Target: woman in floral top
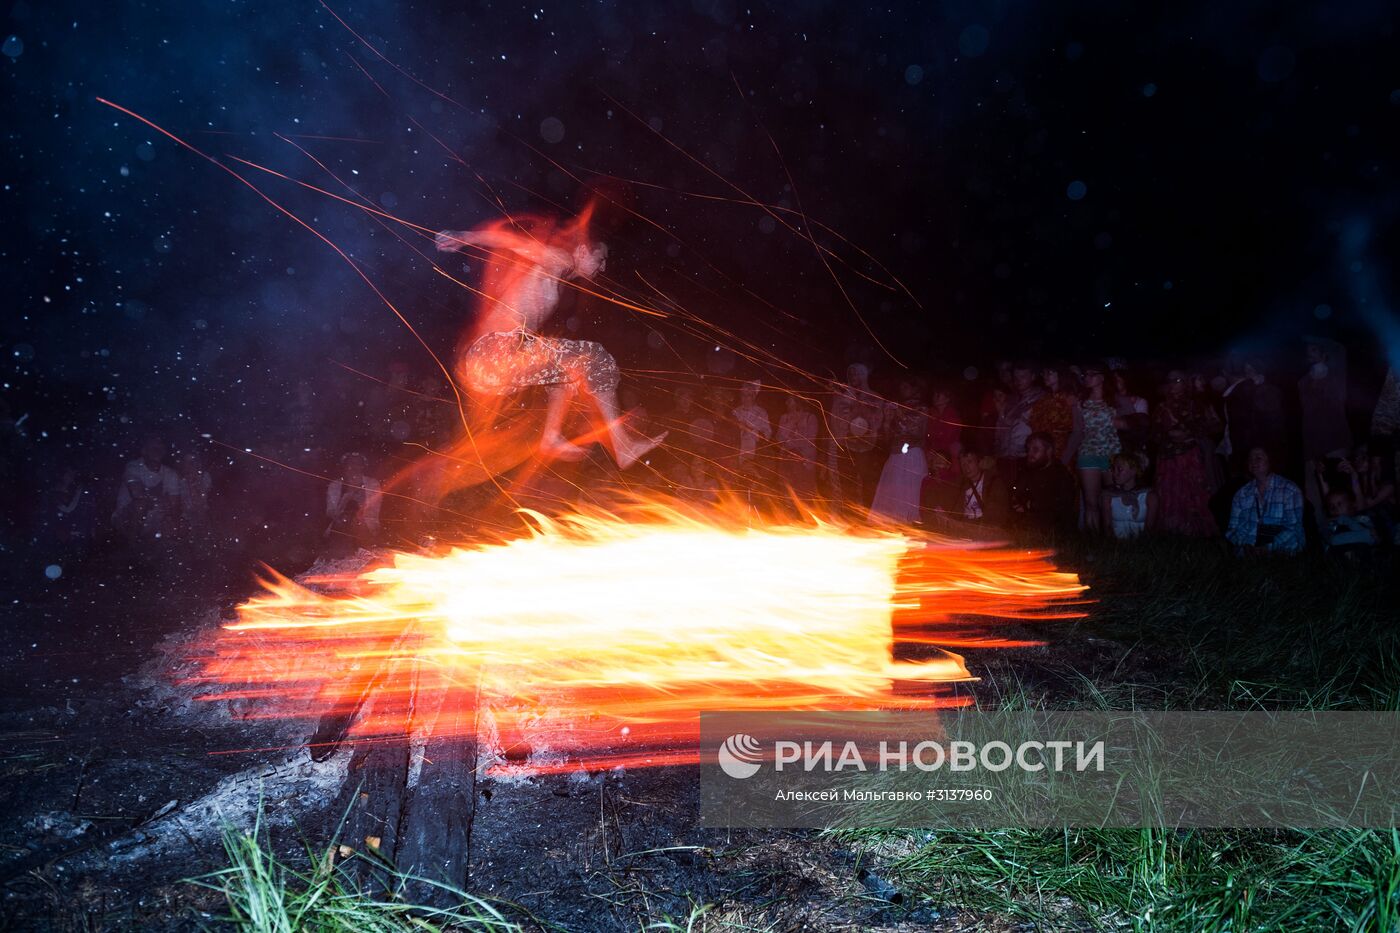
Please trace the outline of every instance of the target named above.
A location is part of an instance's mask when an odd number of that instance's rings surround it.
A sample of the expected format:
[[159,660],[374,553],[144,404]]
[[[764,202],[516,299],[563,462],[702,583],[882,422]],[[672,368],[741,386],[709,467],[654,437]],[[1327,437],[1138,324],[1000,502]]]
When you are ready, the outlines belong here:
[[1052,437],[1055,458],[1069,466],[1074,454],[1071,441],[1079,432],[1079,401],[1072,390],[1062,368],[1055,366],[1046,366],[1042,372],[1042,380],[1047,393],[1032,406],[1028,419],[1032,432],[1042,432]]
[[1097,532],[1101,525],[1101,491],[1113,455],[1121,451],[1116,412],[1111,400],[1107,397],[1104,367],[1093,365],[1085,368],[1082,375],[1084,397],[1080,404],[1082,424],[1082,439],[1079,444],[1076,461],[1083,493],[1084,524],[1089,530]]

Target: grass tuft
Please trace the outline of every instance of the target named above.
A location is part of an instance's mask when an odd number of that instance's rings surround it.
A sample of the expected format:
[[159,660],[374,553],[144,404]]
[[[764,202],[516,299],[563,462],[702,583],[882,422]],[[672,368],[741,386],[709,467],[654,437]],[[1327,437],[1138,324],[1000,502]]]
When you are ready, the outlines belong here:
[[1202,931],[1392,931],[1400,929],[1400,834],[1393,830],[1333,830],[1314,832],[1140,830],[1014,830],[972,833],[930,833],[921,847],[886,866],[884,871],[925,907],[980,910],[1043,924],[1179,933]]
[[[308,867],[299,870],[284,863],[273,853],[259,816],[251,832],[228,826],[222,835],[229,866],[191,881],[195,884],[222,893],[230,914],[225,919],[241,933],[433,933],[437,931],[518,931],[520,926],[508,921],[490,904],[463,891],[425,879],[395,873],[395,897],[381,901],[360,890],[334,858],[334,844],[320,854],[307,850]],[[398,896],[409,882],[427,884],[451,895],[458,904],[452,908],[440,908],[406,903]]]

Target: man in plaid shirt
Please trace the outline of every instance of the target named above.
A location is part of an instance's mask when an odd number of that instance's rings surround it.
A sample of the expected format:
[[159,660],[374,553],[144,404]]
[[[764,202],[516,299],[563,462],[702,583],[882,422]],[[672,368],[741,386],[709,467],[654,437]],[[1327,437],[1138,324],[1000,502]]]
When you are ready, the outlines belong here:
[[1263,448],[1255,447],[1249,453],[1247,464],[1251,479],[1234,496],[1226,537],[1240,553],[1272,553],[1295,554],[1302,550],[1305,540],[1303,525],[1303,495],[1297,485],[1281,476],[1272,473],[1269,455]]

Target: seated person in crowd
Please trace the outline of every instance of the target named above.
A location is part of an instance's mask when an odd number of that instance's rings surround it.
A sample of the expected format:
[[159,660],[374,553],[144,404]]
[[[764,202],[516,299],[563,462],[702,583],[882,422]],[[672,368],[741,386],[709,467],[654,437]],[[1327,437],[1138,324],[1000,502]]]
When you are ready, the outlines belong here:
[[1361,444],[1356,447],[1350,460],[1339,463],[1339,471],[1349,479],[1355,514],[1368,516],[1382,542],[1390,543],[1394,540],[1397,514],[1397,501],[1394,468],[1395,459],[1389,444]]
[[342,460],[342,476],[328,486],[326,513],[330,523],[325,531],[333,553],[347,554],[359,547],[373,542],[379,528],[379,516],[382,499],[381,485],[368,472],[369,466],[368,459],[360,453],[348,453]]
[[1295,554],[1301,551],[1305,542],[1303,526],[1303,495],[1296,484],[1272,472],[1269,453],[1259,446],[1248,453],[1247,466],[1250,478],[1234,496],[1226,536],[1239,554],[1257,554],[1272,553]]
[[1325,502],[1328,518],[1325,530],[1326,537],[1325,548],[1328,554],[1355,554],[1372,548],[1378,541],[1374,526],[1369,515],[1356,515],[1354,494],[1345,488],[1332,489],[1327,495]]
[[959,459],[962,476],[959,507],[955,514],[964,520],[981,524],[1002,525],[1006,522],[1009,510],[1009,494],[1005,483],[993,472],[987,469],[987,462],[981,453],[973,449],[964,448]]
[[92,538],[96,525],[94,497],[89,486],[80,479],[76,470],[70,467],[61,471],[56,482],[45,490],[41,500],[39,529],[44,539],[63,544],[83,543]]
[[1140,484],[1143,470],[1142,460],[1136,455],[1119,453],[1112,458],[1109,475],[1111,485],[1101,498],[1102,526],[1120,540],[1136,538],[1145,531],[1156,528],[1157,497],[1154,490]]
[[1064,533],[1075,530],[1078,520],[1078,485],[1066,466],[1055,454],[1054,440],[1047,432],[1033,432],[1025,442],[1025,465],[1018,473],[1011,495],[1011,506],[1019,526],[1024,529],[1040,532]]

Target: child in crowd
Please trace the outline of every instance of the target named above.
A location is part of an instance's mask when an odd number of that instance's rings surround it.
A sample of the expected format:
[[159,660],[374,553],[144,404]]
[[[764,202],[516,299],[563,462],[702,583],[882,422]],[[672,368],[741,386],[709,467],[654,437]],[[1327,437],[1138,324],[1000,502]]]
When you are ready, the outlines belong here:
[[1112,458],[1110,470],[1111,487],[1102,498],[1102,525],[1119,540],[1133,539],[1156,526],[1157,498],[1154,490],[1141,484],[1143,465],[1139,456],[1119,453]]
[[1327,494],[1325,502],[1328,518],[1326,529],[1325,547],[1328,554],[1345,555],[1356,555],[1372,548],[1379,542],[1370,516],[1355,514],[1355,500],[1352,491],[1342,488],[1335,488]]

